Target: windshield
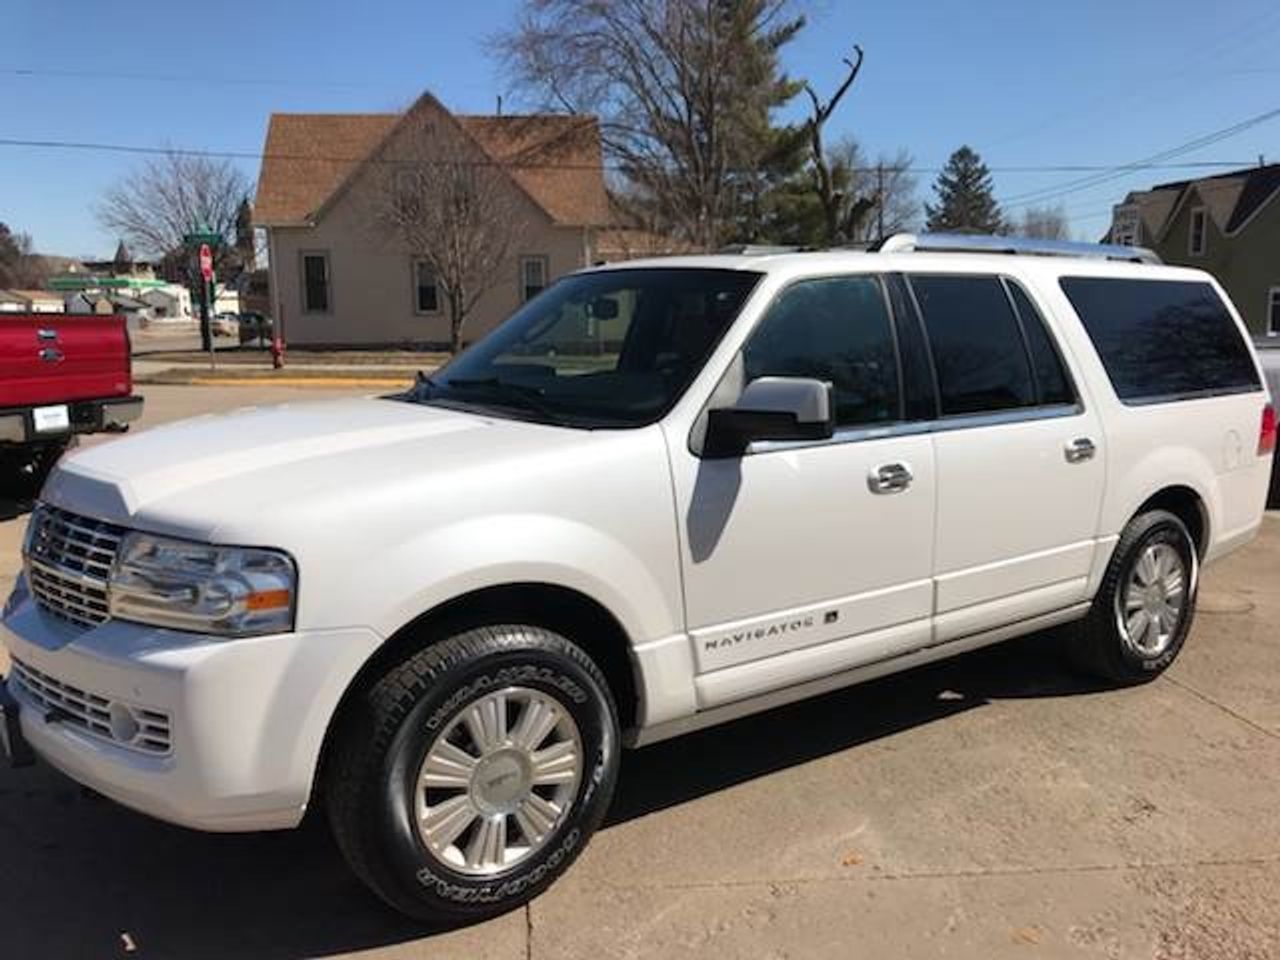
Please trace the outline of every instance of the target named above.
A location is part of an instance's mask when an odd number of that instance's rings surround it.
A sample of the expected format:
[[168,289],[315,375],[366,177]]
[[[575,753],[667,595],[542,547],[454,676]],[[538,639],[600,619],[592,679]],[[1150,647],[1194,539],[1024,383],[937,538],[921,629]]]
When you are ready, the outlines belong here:
[[745,271],[677,268],[638,268],[587,273],[564,278],[529,302],[493,333],[481,340],[432,377],[423,379],[405,399],[453,407],[477,408],[510,416],[578,427],[628,427],[653,423],[678,400],[737,314],[761,275]]

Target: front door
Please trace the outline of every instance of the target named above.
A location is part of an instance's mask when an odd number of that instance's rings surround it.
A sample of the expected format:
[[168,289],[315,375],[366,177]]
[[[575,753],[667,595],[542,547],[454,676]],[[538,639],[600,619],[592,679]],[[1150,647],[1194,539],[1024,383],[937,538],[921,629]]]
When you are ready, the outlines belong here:
[[704,459],[690,452],[688,436],[669,436],[682,544],[687,619],[694,648],[699,708],[740,699],[928,645],[931,635],[935,471],[932,438],[924,431],[913,431],[901,383],[903,368],[885,279],[870,274],[795,281],[778,295],[746,343],[739,359],[742,384],[763,376],[801,376],[831,382],[837,423],[834,439],[820,442],[755,444],[739,459]]

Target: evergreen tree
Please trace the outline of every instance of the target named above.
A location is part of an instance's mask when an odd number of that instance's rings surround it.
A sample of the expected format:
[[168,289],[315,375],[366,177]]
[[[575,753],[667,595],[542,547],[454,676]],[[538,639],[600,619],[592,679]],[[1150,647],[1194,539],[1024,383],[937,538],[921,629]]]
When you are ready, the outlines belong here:
[[990,171],[977,153],[966,145],[954,152],[934,184],[937,204],[926,204],[927,228],[930,232],[950,232],[984,234],[1000,233],[1005,227],[1004,219],[994,196]]

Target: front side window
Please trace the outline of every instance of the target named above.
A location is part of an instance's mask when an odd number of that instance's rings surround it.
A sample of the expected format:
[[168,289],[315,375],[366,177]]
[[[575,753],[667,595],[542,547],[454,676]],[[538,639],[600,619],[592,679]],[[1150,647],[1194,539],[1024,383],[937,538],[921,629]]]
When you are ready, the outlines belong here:
[[1269,292],[1268,296],[1267,323],[1267,334],[1273,336],[1280,335],[1280,287],[1272,287]]
[[439,292],[435,273],[430,264],[424,260],[416,260],[413,264],[415,307],[415,312],[419,314],[433,314],[439,312],[440,308],[439,299]]
[[1259,382],[1251,354],[1228,310],[1212,286],[1202,282],[1065,276],[1060,283],[1093,343],[1120,400],[1134,404],[1258,389]]
[[526,256],[520,258],[520,274],[522,303],[532,299],[544,290],[548,283],[548,277],[549,267],[547,258],[542,256]]
[[307,253],[302,255],[303,308],[306,313],[321,313],[328,312],[330,308],[330,281],[328,257],[322,253]]
[[802,280],[785,289],[771,306],[743,349],[745,381],[767,376],[806,377],[832,383],[836,425],[847,426],[880,423],[900,419],[898,368],[890,314],[881,284],[876,277],[858,276]]
[[921,311],[936,370],[943,416],[967,415],[1029,407],[1038,403],[1030,361],[1020,326],[1001,281],[994,276],[912,275],[909,279]]
[[578,427],[630,427],[655,422],[678,400],[736,317],[761,275],[750,271],[677,268],[638,268],[587,272],[563,278],[403,399]]
[[1206,231],[1207,223],[1206,212],[1203,206],[1192,210],[1190,216],[1189,239],[1189,255],[1194,256],[1200,256],[1205,253],[1207,245]]

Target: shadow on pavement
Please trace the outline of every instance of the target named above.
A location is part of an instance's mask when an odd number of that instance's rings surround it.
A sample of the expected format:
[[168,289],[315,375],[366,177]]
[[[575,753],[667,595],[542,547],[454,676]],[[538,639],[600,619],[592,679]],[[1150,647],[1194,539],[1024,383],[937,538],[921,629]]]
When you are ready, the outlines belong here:
[[985,705],[992,700],[1073,695],[1107,689],[1071,673],[1062,664],[1053,632],[1026,637],[685,736],[625,754],[617,793],[606,824],[618,824],[759,777]]
[[[239,835],[203,834],[161,824],[89,794],[44,766],[0,773],[0,925],[5,955],[63,957],[295,958],[331,955],[420,939],[427,933],[383,907],[347,872],[320,817],[311,817],[299,832]],[[1067,695],[1092,690],[1061,670],[1044,634],[833,694],[627,754],[609,825],[695,799],[729,786],[1005,698]]]

